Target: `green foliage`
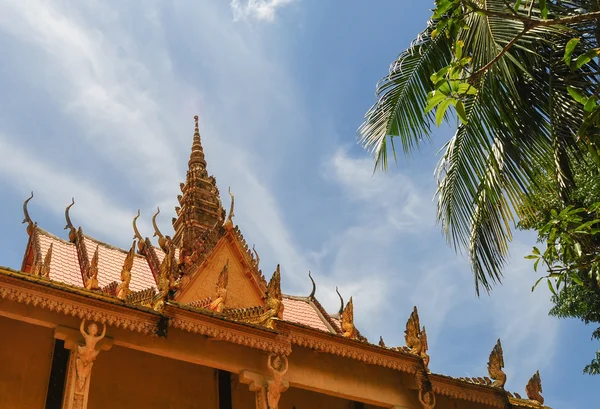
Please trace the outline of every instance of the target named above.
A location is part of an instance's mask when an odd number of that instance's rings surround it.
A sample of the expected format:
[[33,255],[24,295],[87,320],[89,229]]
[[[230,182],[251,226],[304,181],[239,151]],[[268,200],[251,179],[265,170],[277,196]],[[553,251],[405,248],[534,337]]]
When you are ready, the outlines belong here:
[[[427,28],[392,64],[389,74],[377,86],[378,101],[366,114],[365,121],[359,130],[361,142],[374,153],[377,168],[386,169],[388,152],[396,156],[394,139],[398,138],[405,153],[411,153],[430,134],[432,126],[439,126],[445,121],[457,130],[445,145],[437,173],[438,219],[450,243],[456,248],[465,249],[470,256],[477,292],[482,285],[488,292],[492,285],[500,281],[517,209],[525,214],[536,211],[525,204],[540,174],[553,175],[558,185],[557,199],[562,199],[573,186],[572,173],[573,160],[587,151],[600,167],[598,151],[600,130],[600,112],[597,56],[600,45],[596,34],[600,10],[597,1],[539,0],[509,1],[503,0],[436,0],[432,17]],[[575,218],[584,216],[576,212],[558,213],[556,217],[573,219],[562,223],[577,228]],[[555,232],[558,247],[568,237],[559,230]]]
[[[574,162],[573,175],[575,186],[564,200],[560,198],[558,184],[555,178],[547,174],[539,174],[538,179],[538,186],[533,189],[525,206],[535,211],[523,213],[518,228],[536,230],[538,234],[538,241],[545,244],[545,248],[539,249],[535,247],[527,258],[534,260],[534,267],[536,271],[544,269],[547,273],[538,280],[534,287],[544,279],[553,294],[552,299],[555,305],[549,314],[562,318],[578,318],[587,324],[591,323],[600,324],[600,287],[598,283],[598,249],[600,245],[600,233],[598,229],[598,210],[600,202],[600,179],[597,168],[588,155]],[[585,374],[600,374],[600,361],[597,356],[584,370]],[[592,338],[600,339],[600,327],[593,333]]]

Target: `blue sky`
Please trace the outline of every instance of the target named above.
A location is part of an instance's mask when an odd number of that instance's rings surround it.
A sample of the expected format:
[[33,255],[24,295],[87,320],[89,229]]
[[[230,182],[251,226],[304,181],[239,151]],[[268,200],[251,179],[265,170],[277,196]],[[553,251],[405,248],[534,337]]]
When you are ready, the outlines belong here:
[[538,368],[541,373],[547,405],[557,408],[590,409],[600,378],[581,374],[598,346],[589,340],[593,329],[573,320],[560,320],[547,316],[550,294],[544,289],[529,291],[536,277],[524,256],[535,242],[533,234],[516,233],[503,286],[477,299],[467,260],[448,247],[435,222],[433,169],[438,159],[435,152],[450,135],[451,129],[439,128],[431,145],[412,158],[404,159],[387,174],[372,174],[372,159],[356,143],[356,130],[373,101],[375,82],[387,72],[389,64],[425,26],[431,4],[425,1],[362,1],[342,2],[317,0],[149,1],[142,2],[9,0],[0,3],[0,48],[4,57],[0,69],[0,264],[19,269],[26,241],[20,205],[32,189],[36,194],[29,211],[41,227],[65,238],[63,213],[72,196],[76,197],[71,219],[93,237],[128,248],[132,237],[131,221],[138,207],[142,210],[141,234],[151,236],[150,219],[157,205],[162,207],[160,221],[163,231],[168,230],[180,184],[184,179],[193,131],[193,115],[198,114],[208,165],[223,193],[230,185],[236,196],[236,219],[249,243],[256,243],[264,273],[269,274],[281,262],[284,292],[296,294],[310,293],[309,268],[318,283],[317,296],[329,311],[337,311],[336,284],[346,298],[353,295],[357,325],[373,343],[382,335],[388,345],[402,345],[405,322],[415,304],[428,331],[432,371],[455,376],[484,376],[489,352],[500,336],[504,347],[508,389],[524,394],[525,383]]

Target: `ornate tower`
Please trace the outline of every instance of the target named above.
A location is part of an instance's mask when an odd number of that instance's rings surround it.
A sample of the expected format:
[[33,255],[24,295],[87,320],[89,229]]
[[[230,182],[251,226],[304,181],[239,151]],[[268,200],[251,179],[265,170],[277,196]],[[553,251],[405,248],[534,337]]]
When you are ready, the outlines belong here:
[[183,256],[192,254],[196,244],[202,237],[205,232],[211,229],[218,223],[222,223],[224,219],[224,214],[215,178],[208,175],[206,162],[201,142],[198,124],[198,116],[194,116],[195,130],[185,183],[180,183],[182,194],[178,198],[180,207],[176,208],[177,217],[173,219],[173,225],[175,232],[173,243],[182,250]]

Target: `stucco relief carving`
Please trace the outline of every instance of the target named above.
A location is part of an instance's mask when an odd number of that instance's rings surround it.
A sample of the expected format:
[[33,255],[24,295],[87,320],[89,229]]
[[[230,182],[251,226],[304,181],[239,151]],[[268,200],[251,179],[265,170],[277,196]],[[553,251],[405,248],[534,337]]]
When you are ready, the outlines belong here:
[[93,322],[89,324],[86,333],[85,324],[86,320],[83,319],[80,326],[80,331],[85,341],[85,345],[77,345],[76,367],[77,379],[76,388],[77,392],[81,392],[84,390],[85,384],[91,372],[92,366],[100,351],[95,349],[97,344],[106,335],[106,325],[103,325],[102,333],[98,336],[98,326]]
[[281,394],[283,392],[287,389],[288,385],[283,378],[288,369],[288,360],[286,356],[280,355],[270,355],[268,359],[268,368],[272,375],[272,379],[267,382],[267,401],[269,409],[278,409],[278,405]]

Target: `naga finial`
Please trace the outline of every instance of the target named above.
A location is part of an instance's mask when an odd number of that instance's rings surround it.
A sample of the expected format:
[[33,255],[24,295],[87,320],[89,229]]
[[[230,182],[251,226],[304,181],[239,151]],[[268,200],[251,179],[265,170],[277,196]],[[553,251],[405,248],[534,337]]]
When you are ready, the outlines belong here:
[[260,258],[257,251],[256,252],[255,245],[253,245],[252,249],[255,255],[256,259],[256,264],[257,268],[259,267],[260,259]]
[[341,317],[342,336],[348,338],[353,339],[357,338],[358,334],[357,330],[354,324],[353,300],[351,296],[350,299],[342,312]]
[[33,228],[37,225],[31,219],[29,215],[27,206],[29,201],[34,197],[34,194],[32,190],[29,198],[25,200],[24,204],[23,205],[24,219],[21,223],[27,223],[28,225],[26,229],[27,232],[30,237],[33,232]]
[[310,269],[308,274],[310,279],[312,283],[312,290],[308,298],[311,299],[313,299],[315,295],[316,291],[316,284],[313,278],[312,277]]
[[340,308],[338,312],[338,314],[340,317],[344,309],[344,302],[343,298],[340,293],[337,286],[336,287],[336,292],[338,295],[340,299]]
[[231,201],[230,210],[224,225],[227,229],[229,229],[233,228],[233,224],[234,208],[235,199],[233,193],[232,195],[231,190],[229,187],[228,192],[231,198]]
[[531,377],[526,386],[526,392],[529,400],[531,400],[539,404],[539,405],[543,405],[544,399],[541,393],[543,392],[542,388],[541,379],[538,369],[535,374]]
[[64,229],[65,230],[69,229],[69,238],[70,242],[74,243],[76,239],[77,235],[76,234],[76,230],[71,221],[69,212],[71,207],[75,204],[74,199],[75,198],[72,198],[72,202],[66,207],[65,212],[66,225]]
[[152,221],[155,232],[153,236],[154,237],[158,237],[158,243],[160,248],[166,253],[167,251],[167,240],[162,234],[158,228],[157,224],[156,223],[156,218],[160,213],[160,209],[161,208],[157,207],[157,211],[155,215],[153,216]]
[[138,239],[138,249],[139,253],[143,253],[143,252],[145,248],[145,241],[141,235],[138,229],[136,224],[137,220],[140,216],[140,209],[138,209],[137,214],[134,218],[133,220],[134,240]]
[[405,332],[405,339],[407,347],[410,348],[410,353],[420,356],[423,360],[426,369],[428,372],[429,356],[427,353],[428,348],[425,327],[421,328],[417,307],[415,305],[407,322]]
[[503,389],[506,382],[507,377],[503,370],[504,367],[503,352],[500,340],[499,338],[498,340],[491,353],[490,353],[488,365],[488,372],[490,376],[494,381],[491,386],[498,387]]

